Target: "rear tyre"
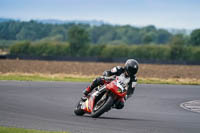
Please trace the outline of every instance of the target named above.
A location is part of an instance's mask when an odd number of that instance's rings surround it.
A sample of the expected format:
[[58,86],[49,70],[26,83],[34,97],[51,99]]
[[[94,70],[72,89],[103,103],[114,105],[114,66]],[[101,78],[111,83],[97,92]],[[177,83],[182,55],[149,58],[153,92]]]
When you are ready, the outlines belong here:
[[74,111],[75,114],[79,116],[81,116],[85,114],[84,110],[81,109],[81,102],[82,102],[84,101],[80,100],[77,105]]
[[[91,114],[91,117],[96,118],[100,116],[105,112],[111,109],[112,106],[114,101],[112,97],[113,96],[108,96],[108,98],[104,100],[106,101],[103,103],[104,104],[100,106],[102,107],[97,107],[96,108],[97,104],[95,104],[94,108]],[[97,108],[97,110],[94,109]]]

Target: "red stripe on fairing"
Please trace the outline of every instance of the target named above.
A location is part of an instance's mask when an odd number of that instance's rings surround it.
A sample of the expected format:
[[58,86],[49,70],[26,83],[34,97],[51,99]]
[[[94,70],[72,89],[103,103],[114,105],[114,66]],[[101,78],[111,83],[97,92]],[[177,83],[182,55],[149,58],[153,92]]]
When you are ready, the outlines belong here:
[[85,104],[85,108],[83,110],[86,112],[88,112],[88,100],[86,100],[84,104]]
[[90,103],[91,108],[91,112],[93,110],[94,106],[94,102],[96,97],[93,97],[91,100],[91,105]]
[[89,101],[86,101],[85,105],[86,103],[86,108],[84,110],[89,113],[91,113],[93,109],[94,105],[94,100],[95,98],[91,96],[88,100]]
[[88,113],[91,113],[92,111],[93,110],[95,97],[91,96],[88,100],[86,100],[84,104],[85,104],[85,108],[83,110]]
[[89,104],[89,112],[92,112],[93,106],[93,99],[90,99]]

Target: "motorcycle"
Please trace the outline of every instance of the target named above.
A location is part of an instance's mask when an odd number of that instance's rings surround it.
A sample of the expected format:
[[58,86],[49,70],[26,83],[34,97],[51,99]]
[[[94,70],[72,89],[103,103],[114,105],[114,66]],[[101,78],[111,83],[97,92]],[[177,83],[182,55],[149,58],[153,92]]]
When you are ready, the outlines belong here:
[[82,97],[75,108],[74,113],[79,116],[83,116],[86,113],[90,115],[91,117],[95,118],[100,117],[103,113],[107,112],[116,105],[119,100],[124,100],[125,97],[127,93],[126,81],[123,77],[117,76],[115,79],[109,82],[105,82],[104,85],[98,87],[93,90],[88,96],[83,99]]

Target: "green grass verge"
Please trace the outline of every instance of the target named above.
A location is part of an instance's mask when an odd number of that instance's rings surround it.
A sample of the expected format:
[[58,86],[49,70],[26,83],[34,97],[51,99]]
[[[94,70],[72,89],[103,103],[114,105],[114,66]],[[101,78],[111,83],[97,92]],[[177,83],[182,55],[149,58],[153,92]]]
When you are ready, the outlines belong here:
[[166,79],[150,78],[139,78],[139,79],[138,83],[153,84],[167,84],[182,85],[200,85],[200,80],[196,79],[180,79],[174,78],[170,79]]
[[[19,73],[21,74],[14,73],[10,73],[12,74],[1,74],[0,76],[0,80],[9,80],[26,81],[60,81],[77,82],[91,82],[96,76],[84,76],[66,75],[61,75],[39,74],[25,74]],[[200,80],[196,79],[168,79],[150,78],[139,78],[138,82],[140,83],[147,84],[170,84],[187,85],[200,85]]]
[[69,133],[67,132],[61,131],[63,132],[59,131],[61,132],[57,131],[46,131],[40,130],[28,129],[18,128],[4,127],[0,127],[0,133]]
[[0,75],[0,80],[10,80],[25,81],[62,81],[77,82],[88,82],[92,81],[93,78],[91,77],[83,77],[79,76],[81,77],[67,76],[52,76],[46,75],[30,74],[4,74],[6,75],[2,74],[4,75]]

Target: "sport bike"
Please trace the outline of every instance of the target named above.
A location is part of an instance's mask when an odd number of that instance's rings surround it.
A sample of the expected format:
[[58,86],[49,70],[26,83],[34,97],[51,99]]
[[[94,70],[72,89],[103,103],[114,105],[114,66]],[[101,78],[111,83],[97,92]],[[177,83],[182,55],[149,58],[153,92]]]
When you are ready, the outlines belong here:
[[81,98],[75,108],[74,113],[79,116],[81,116],[85,114],[86,113],[90,115],[91,117],[96,118],[100,116],[104,113],[109,111],[112,108],[114,108],[115,104],[121,100],[123,100],[127,93],[126,84],[127,83],[126,79],[120,76],[115,77],[115,78],[108,82],[106,82],[103,84],[105,85],[99,86],[92,91],[87,97]]

